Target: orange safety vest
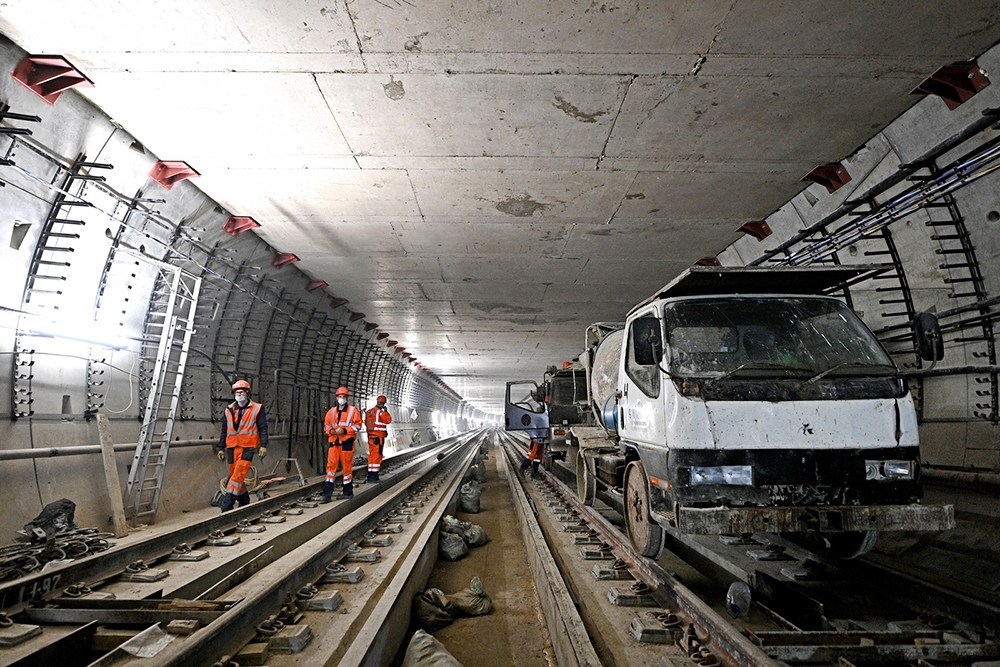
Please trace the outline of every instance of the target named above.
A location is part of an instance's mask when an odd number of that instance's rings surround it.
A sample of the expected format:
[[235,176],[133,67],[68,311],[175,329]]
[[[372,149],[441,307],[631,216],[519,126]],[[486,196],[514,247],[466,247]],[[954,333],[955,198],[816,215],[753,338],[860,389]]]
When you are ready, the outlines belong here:
[[387,437],[387,430],[386,426],[391,422],[391,416],[387,411],[381,410],[376,406],[371,408],[366,412],[365,419],[365,424],[368,435],[376,437]]
[[[325,419],[325,432],[328,434],[330,443],[336,443],[343,442],[351,438],[356,438],[362,424],[361,415],[358,409],[352,405],[348,404],[343,411],[338,410],[339,406],[332,407],[328,412]],[[343,427],[348,431],[344,434],[333,434],[332,430],[339,427]]]
[[225,412],[227,425],[226,448],[238,447],[249,448],[256,448],[260,441],[260,435],[257,426],[257,418],[261,408],[261,404],[250,401],[248,406],[243,409],[241,416],[238,420],[238,407],[236,403],[229,404]]
[[531,446],[528,459],[531,461],[541,461],[543,452],[543,447],[542,443],[534,439],[531,439]]

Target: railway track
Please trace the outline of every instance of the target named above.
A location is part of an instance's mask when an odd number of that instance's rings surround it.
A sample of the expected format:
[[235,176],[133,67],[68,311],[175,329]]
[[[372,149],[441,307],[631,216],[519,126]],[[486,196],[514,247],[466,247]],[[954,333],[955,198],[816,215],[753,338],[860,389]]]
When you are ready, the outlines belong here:
[[270,498],[221,515],[210,511],[183,526],[153,528],[120,541],[105,551],[0,585],[4,624],[0,629],[0,665],[197,665],[300,664],[387,665],[407,630],[410,601],[426,581],[437,557],[437,530],[441,518],[454,507],[462,477],[487,434],[479,430],[403,453],[386,461],[382,483],[359,486],[353,498],[322,505],[315,496],[323,481],[296,487]]
[[[538,523],[581,612],[582,620],[603,664],[738,665],[971,665],[1000,659],[1000,608],[985,596],[977,597],[896,569],[886,559],[864,558],[839,562],[774,535],[732,536],[688,536],[667,532],[665,554],[655,561],[638,555],[624,533],[620,502],[612,494],[607,505],[587,506],[577,497],[575,481],[565,466],[554,466],[552,471],[525,485],[526,496],[537,511]],[[732,582],[748,583],[754,600],[749,614],[734,618],[727,612],[726,592]],[[514,467],[524,458],[524,443],[503,433],[504,447]]]

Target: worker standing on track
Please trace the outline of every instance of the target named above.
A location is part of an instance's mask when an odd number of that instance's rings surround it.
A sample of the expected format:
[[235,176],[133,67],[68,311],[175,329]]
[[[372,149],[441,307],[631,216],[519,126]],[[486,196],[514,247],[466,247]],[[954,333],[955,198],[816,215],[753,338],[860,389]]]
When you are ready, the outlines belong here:
[[531,438],[530,445],[529,456],[522,464],[521,468],[522,472],[527,471],[530,467],[532,477],[539,477],[539,465],[542,459],[544,447],[540,439]]
[[328,454],[326,478],[323,489],[323,503],[331,502],[338,463],[343,467],[343,498],[353,497],[353,481],[352,468],[355,443],[361,430],[362,422],[360,411],[355,407],[346,403],[349,392],[346,387],[339,387],[335,393],[337,404],[328,411],[325,418],[325,431],[329,437],[330,444]]
[[387,399],[383,394],[377,397],[377,404],[366,412],[365,419],[365,425],[367,433],[369,450],[367,482],[379,482],[379,474],[383,457],[384,445],[387,434],[387,426],[392,421],[390,413],[385,408]]
[[225,408],[221,435],[217,447],[218,458],[228,463],[230,475],[226,488],[221,507],[222,512],[232,510],[235,504],[242,506],[250,504],[250,496],[244,484],[245,478],[252,464],[254,453],[259,449],[261,460],[266,456],[268,440],[267,420],[265,411],[262,405],[250,400],[251,385],[246,380],[240,380],[232,385],[235,400]]

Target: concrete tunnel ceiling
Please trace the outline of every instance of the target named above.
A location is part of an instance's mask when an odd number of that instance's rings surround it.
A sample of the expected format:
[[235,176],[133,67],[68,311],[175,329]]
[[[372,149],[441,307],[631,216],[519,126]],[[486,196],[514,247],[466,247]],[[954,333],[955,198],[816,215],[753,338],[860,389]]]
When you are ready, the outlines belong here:
[[985,0],[847,3],[846,9],[817,0],[672,2],[363,0],[115,2],[109,1],[8,0],[0,5],[0,31],[32,54],[63,53],[96,83],[82,92],[161,159],[186,161],[202,174],[196,184],[234,215],[251,215],[263,226],[255,232],[279,251],[298,255],[301,269],[390,335],[476,407],[497,409],[505,379],[540,377],[547,366],[573,357],[582,348],[583,330],[592,321],[621,320],[629,308],[702,257],[714,256],[740,237],[741,224],[761,220],[805,187],[799,179],[818,165],[843,159],[920,98],[907,94],[939,66],[976,57],[1000,38],[1000,8]]

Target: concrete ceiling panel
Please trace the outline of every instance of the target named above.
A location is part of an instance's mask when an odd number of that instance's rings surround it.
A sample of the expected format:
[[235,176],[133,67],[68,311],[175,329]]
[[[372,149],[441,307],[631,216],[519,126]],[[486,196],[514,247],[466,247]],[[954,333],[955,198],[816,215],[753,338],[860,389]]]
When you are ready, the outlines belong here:
[[576,225],[572,227],[564,249],[565,255],[571,257],[608,258],[628,257],[633,260],[673,260],[689,265],[703,257],[712,255],[739,238],[741,234],[735,231],[739,225],[733,221],[711,221],[703,220],[685,221],[667,218],[656,222],[644,222],[636,223],[616,221],[609,225]]
[[[335,160],[352,154],[311,75],[305,74],[239,73],[194,73],[174,72],[140,74],[109,72],[100,77],[100,85],[87,91],[89,97],[163,159],[183,159],[201,172],[253,166],[259,168],[290,167],[305,161],[311,165],[324,158]],[[156,91],[153,104],[143,90]]]
[[554,259],[535,256],[504,257],[486,256],[449,257],[441,260],[441,274],[445,282],[469,283],[474,282],[487,282],[497,285],[513,276],[521,276],[529,280],[533,279],[543,283],[574,283],[587,262],[582,259]]
[[407,73],[403,74],[328,74],[316,78],[353,150],[364,155],[549,157],[560,156],[598,158],[626,90],[627,79],[621,77],[579,76],[459,75]]
[[394,224],[398,239],[408,254],[427,254],[438,256],[491,255],[497,257],[529,255],[559,255],[573,225],[537,221],[519,221],[484,223],[425,222]]
[[389,223],[357,222],[281,224],[269,225],[262,220],[262,227],[256,230],[262,238],[281,252],[292,252],[302,260],[318,264],[329,262],[329,270],[336,275],[347,276],[347,271],[337,269],[336,259],[342,257],[357,257],[361,248],[367,248],[366,254],[402,254],[402,249],[396,241],[392,227]]
[[597,171],[563,173],[517,171],[489,172],[415,172],[411,174],[421,211],[430,221],[481,222],[515,221],[522,218],[549,219],[561,223],[572,221],[605,222],[614,214],[636,175],[627,172]]
[[708,48],[717,25],[733,3],[729,0],[707,0],[696,3],[665,3],[649,0],[627,3],[584,0],[556,3],[539,0],[520,1],[488,0],[470,3],[439,1],[408,5],[392,2],[351,2],[349,6],[356,17],[356,25],[365,52],[385,52],[397,54],[455,52],[481,53],[598,54],[648,53],[696,53]]

